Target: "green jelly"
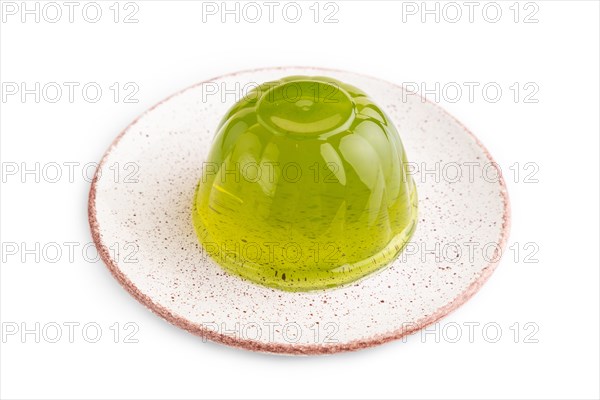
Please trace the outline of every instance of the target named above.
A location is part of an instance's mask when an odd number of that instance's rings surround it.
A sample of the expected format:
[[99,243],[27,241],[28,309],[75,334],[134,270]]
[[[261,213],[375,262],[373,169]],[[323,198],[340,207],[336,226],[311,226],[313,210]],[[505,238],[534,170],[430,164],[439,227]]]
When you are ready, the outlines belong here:
[[408,171],[406,155],[398,133],[389,118],[363,91],[329,77],[292,76],[258,86],[230,109],[221,121],[198,186],[193,206],[193,221],[204,250],[228,271],[260,284],[289,291],[302,291],[329,288],[352,282],[386,266],[397,256],[412,235],[417,222],[417,197],[415,185]]

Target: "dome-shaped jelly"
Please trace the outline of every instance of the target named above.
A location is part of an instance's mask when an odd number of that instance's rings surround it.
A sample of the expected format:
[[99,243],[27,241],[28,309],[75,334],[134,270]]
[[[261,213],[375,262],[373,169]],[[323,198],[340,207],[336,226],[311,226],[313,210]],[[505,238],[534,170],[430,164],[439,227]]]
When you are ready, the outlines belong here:
[[349,283],[385,266],[397,256],[411,236],[417,222],[417,198],[415,186],[407,171],[406,156],[398,133],[385,113],[359,89],[327,77],[291,76],[278,81],[265,83],[253,90],[231,108],[221,121],[197,189],[193,211],[193,221],[204,250],[227,270],[259,284],[291,291],[322,289]]

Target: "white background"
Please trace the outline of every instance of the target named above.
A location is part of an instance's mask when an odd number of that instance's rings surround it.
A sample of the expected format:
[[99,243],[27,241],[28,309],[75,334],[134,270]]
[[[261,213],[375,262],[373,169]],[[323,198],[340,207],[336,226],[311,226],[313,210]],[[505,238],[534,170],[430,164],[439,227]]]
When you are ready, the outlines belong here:
[[[75,10],[73,23],[68,22],[67,8],[59,1],[64,15],[56,24],[29,16],[3,14],[0,45],[1,82],[26,82],[29,87],[50,82],[98,83],[104,91],[98,103],[87,102],[76,88],[74,103],[69,102],[66,91],[57,103],[16,95],[1,100],[1,155],[3,172],[12,166],[75,162],[75,182],[69,182],[66,166],[58,183],[19,173],[3,177],[1,200],[1,231],[4,250],[7,243],[29,246],[78,242],[73,262],[66,253],[55,263],[26,254],[3,254],[0,295],[2,327],[0,393],[3,398],[150,398],[255,397],[562,398],[599,398],[599,352],[598,166],[599,133],[599,4],[593,1],[577,2],[540,1],[530,5],[498,2],[503,14],[497,23],[487,22],[480,3],[469,23],[468,9],[461,1],[462,20],[451,24],[455,12],[447,8],[437,23],[433,14],[421,21],[422,4],[413,16],[406,3],[337,1],[337,23],[324,23],[323,2],[318,24],[313,21],[312,1],[301,4],[303,15],[299,23],[287,23],[278,7],[270,24],[266,15],[258,23],[235,22],[232,15],[222,24],[219,14],[203,19],[202,2],[136,1],[138,23],[123,23],[123,8],[116,24],[110,2],[101,2],[102,17],[98,23],[86,22],[81,13],[83,2]],[[441,321],[440,330],[455,323],[463,327],[461,339],[456,343],[419,333],[410,338],[359,352],[317,357],[289,357],[257,354],[202,341],[153,315],[124,291],[101,262],[86,262],[81,249],[91,239],[87,222],[88,182],[82,178],[82,165],[98,161],[116,134],[145,109],[190,84],[238,70],[283,65],[301,65],[337,68],[368,74],[397,83],[425,83],[429,89],[455,82],[497,83],[504,91],[498,103],[485,100],[479,88],[472,103],[465,92],[457,103],[442,95],[438,102],[465,123],[487,146],[506,174],[512,206],[512,230],[508,245],[521,252],[508,251],[491,279],[471,301]],[[55,344],[34,335],[5,334],[13,326],[34,328],[36,321],[43,327],[54,322],[63,326],[63,337]],[[496,323],[503,330],[501,339],[492,344],[478,328],[470,344],[466,323]],[[114,102],[111,84],[132,82],[140,88],[134,103]],[[87,343],[81,332],[82,324],[96,322],[104,333],[97,343]],[[137,324],[136,343],[123,343],[124,326],[128,321]],[[537,86],[536,103],[525,103],[523,85],[530,82]],[[65,322],[80,323],[70,344]],[[516,81],[522,89],[516,102],[511,87]],[[113,323],[119,322],[121,335],[115,344]],[[525,182],[524,175],[537,167],[533,182]],[[537,23],[525,23],[524,18],[534,10]],[[540,250],[528,261],[524,258],[536,247]],[[509,168],[519,162],[519,177]],[[521,11],[515,23],[515,7]]]

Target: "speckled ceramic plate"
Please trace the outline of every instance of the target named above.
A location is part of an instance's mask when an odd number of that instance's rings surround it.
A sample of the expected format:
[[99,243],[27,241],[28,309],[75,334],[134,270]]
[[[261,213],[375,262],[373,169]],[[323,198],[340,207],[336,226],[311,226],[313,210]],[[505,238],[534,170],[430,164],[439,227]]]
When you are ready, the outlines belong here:
[[[506,242],[509,226],[509,204],[505,186],[498,168],[482,144],[459,122],[436,105],[403,91],[402,87],[376,79],[347,72],[308,68],[273,68],[231,74],[192,86],[166,99],[136,119],[116,139],[104,156],[92,185],[89,200],[89,217],[94,240],[104,261],[118,281],[136,298],[153,311],[175,325],[211,340],[252,350],[293,354],[320,354],[361,349],[399,338],[435,322],[462,304],[478,290],[494,270]],[[419,196],[419,221],[414,235],[404,251],[389,267],[352,284],[329,290],[306,292],[286,292],[258,285],[227,273],[204,252],[198,242],[191,219],[192,198],[217,125],[227,109],[254,84],[277,79],[288,75],[323,75],[333,77],[362,89],[387,112],[399,131],[410,161]]]

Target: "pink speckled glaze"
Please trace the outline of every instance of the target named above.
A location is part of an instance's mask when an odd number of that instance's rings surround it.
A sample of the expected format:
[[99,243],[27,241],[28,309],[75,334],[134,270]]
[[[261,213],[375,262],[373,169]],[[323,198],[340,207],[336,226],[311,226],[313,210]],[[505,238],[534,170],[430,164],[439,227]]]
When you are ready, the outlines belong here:
[[[476,176],[473,182],[434,182],[416,179],[419,196],[419,224],[412,241],[426,249],[445,244],[471,242],[496,244],[492,257],[477,257],[462,263],[425,259],[419,254],[402,256],[387,268],[350,285],[324,291],[289,293],[257,285],[226,273],[212,260],[202,255],[190,219],[192,197],[202,163],[221,115],[237,99],[203,96],[203,89],[209,85],[257,83],[289,75],[324,75],[339,79],[363,89],[385,110],[398,128],[411,163],[420,164],[478,162],[496,166],[490,154],[472,133],[440,107],[415,96],[404,97],[402,87],[376,79],[342,71],[302,67],[289,67],[244,71],[211,79],[188,88],[164,100],[133,121],[114,141],[100,162],[99,170],[114,163],[136,162],[139,167],[139,181],[132,183],[114,182],[95,175],[89,195],[89,220],[94,241],[103,260],[117,280],[140,302],[168,321],[194,334],[228,345],[258,351],[291,354],[323,354],[357,350],[401,338],[436,322],[473,296],[494,271],[506,243],[510,225],[510,206],[505,183],[501,176],[493,183]],[[116,243],[123,244],[131,242],[137,245],[138,262],[128,262],[108,249]],[[301,333],[299,339],[282,334],[286,326]],[[316,326],[333,328],[321,332]],[[274,331],[264,334],[273,325]]]

